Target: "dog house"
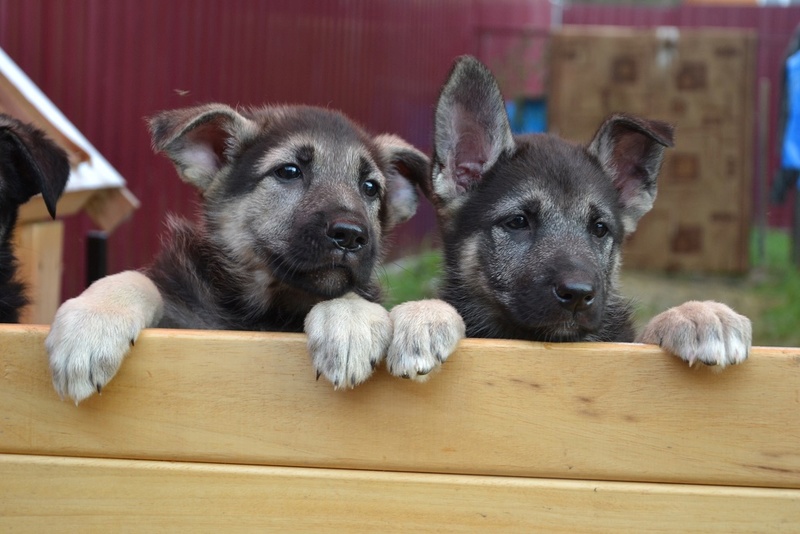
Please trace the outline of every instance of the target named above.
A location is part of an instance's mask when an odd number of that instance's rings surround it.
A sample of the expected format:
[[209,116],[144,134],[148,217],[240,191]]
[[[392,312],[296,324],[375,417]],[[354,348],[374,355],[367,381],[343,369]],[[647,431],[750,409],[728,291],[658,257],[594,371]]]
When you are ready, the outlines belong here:
[[28,532],[89,531],[114,529],[210,531],[413,532],[435,531],[596,532],[798,532],[800,520],[800,348],[754,348],[747,363],[718,372],[705,367],[691,368],[651,346],[628,344],[552,344],[466,339],[440,372],[424,384],[393,378],[383,369],[355,390],[336,391],[324,380],[317,381],[302,334],[145,329],[115,378],[102,393],[78,405],[60,400],[52,388],[44,345],[48,327],[0,324],[0,530]]
[[[110,233],[139,206],[138,200],[125,186],[125,180],[8,56],[0,48],[0,111],[40,128],[68,154],[72,172],[65,190],[57,206],[57,214],[59,218],[85,212],[99,229]],[[50,323],[61,300],[61,273],[63,242],[63,221],[51,220],[41,196],[37,195],[21,207],[15,235],[15,252],[20,262],[18,277],[26,283],[31,304],[22,311],[21,323]]]

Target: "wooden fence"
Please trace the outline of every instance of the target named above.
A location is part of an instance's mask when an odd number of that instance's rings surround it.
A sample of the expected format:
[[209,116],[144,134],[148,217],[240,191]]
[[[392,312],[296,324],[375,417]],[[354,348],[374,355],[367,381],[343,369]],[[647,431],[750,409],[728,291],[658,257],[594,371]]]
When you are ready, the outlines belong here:
[[384,371],[353,391],[335,391],[323,380],[315,381],[302,334],[145,330],[120,372],[102,394],[77,406],[59,399],[52,388],[43,344],[47,326],[0,326],[0,530],[43,532],[110,531],[301,531],[390,532],[497,530],[563,532],[797,532],[800,528],[800,349],[754,348],[748,363],[716,373],[706,368],[691,369],[651,346],[618,344],[547,344],[491,340],[465,340],[443,370],[424,385],[393,378]]

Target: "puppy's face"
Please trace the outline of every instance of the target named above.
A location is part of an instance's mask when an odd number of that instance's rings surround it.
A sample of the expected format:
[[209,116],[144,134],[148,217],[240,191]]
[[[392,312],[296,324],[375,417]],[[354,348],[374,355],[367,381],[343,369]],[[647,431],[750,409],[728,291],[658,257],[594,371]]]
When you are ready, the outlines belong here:
[[[263,278],[266,285],[276,281],[327,299],[371,284],[375,265],[381,256],[385,233],[415,213],[417,199],[414,188],[402,173],[426,175],[428,167],[427,158],[411,146],[392,136],[371,137],[341,114],[313,107],[269,107],[241,113],[223,107],[222,127],[208,127],[209,119],[189,129],[183,138],[192,137],[190,148],[173,141],[166,149],[185,178],[199,186],[203,192],[206,222],[210,235],[235,263]],[[211,162],[219,168],[211,173],[198,172],[192,165],[198,162]],[[158,118],[154,121],[154,138],[158,144],[160,137]],[[210,112],[219,121],[220,107],[216,106]],[[200,156],[197,146],[211,149]],[[224,140],[210,140],[221,131]]]
[[587,339],[600,330],[614,292],[619,264],[619,252],[623,237],[634,230],[640,217],[650,209],[656,193],[656,179],[665,146],[671,145],[672,129],[668,124],[621,115],[611,116],[600,128],[588,147],[577,146],[551,135],[513,136],[496,81],[489,71],[473,57],[458,59],[437,103],[434,153],[431,178],[421,187],[436,208],[443,235],[446,266],[445,297],[463,314],[469,335],[506,336],[558,341]]
[[530,338],[558,340],[580,339],[599,328],[607,296],[612,292],[619,267],[619,252],[624,236],[616,190],[596,160],[588,156],[584,149],[549,135],[535,135],[517,139],[517,147],[511,155],[502,156],[452,214],[445,240],[449,259],[448,268],[457,275],[474,299],[485,304],[499,320],[530,333]]

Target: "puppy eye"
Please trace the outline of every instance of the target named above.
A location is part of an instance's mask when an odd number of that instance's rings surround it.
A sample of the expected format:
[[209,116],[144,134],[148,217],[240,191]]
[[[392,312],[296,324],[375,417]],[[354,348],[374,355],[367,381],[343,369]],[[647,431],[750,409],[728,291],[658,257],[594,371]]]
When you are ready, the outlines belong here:
[[607,235],[609,231],[608,226],[604,223],[599,221],[591,224],[591,230],[592,234],[599,238],[601,238]]
[[298,166],[293,164],[286,164],[282,166],[275,169],[274,174],[279,178],[286,180],[292,180],[300,178],[304,175]]
[[375,197],[379,192],[379,185],[373,180],[366,180],[361,184],[361,188],[364,194],[369,197]]
[[518,230],[529,227],[528,219],[523,215],[515,215],[504,223],[504,227],[514,230]]

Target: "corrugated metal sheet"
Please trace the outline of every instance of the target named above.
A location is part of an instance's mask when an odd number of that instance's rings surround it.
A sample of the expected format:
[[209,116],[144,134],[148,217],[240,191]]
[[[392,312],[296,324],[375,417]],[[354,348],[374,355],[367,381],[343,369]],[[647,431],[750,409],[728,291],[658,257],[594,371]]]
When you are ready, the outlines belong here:
[[[768,145],[771,149],[767,155],[770,183],[779,163],[775,148],[776,140],[778,106],[784,57],[791,35],[800,23],[800,6],[786,7],[684,6],[673,8],[653,8],[625,6],[573,5],[564,10],[564,24],[587,25],[610,25],[636,27],[675,26],[679,28],[715,27],[726,28],[744,28],[756,30],[758,34],[757,78],[770,80],[769,134]],[[774,226],[789,227],[792,218],[790,203],[779,206],[770,206],[769,223]],[[756,179],[754,179],[753,198],[758,199]],[[754,125],[760,120],[757,115]],[[752,176],[757,176],[755,168]],[[755,147],[759,146],[754,138]]]
[[[551,18],[548,0],[268,0],[0,0],[0,44],[128,181],[129,187],[144,206],[112,236],[109,249],[110,273],[146,264],[158,248],[165,211],[191,215],[195,208],[194,190],[178,181],[168,161],[152,154],[143,118],[159,110],[213,101],[247,105],[282,102],[311,104],[339,108],[374,132],[395,131],[424,150],[429,150],[433,107],[439,89],[455,55],[476,52],[476,28],[498,26],[523,29],[546,26]],[[64,298],[78,294],[85,284],[84,237],[91,224],[84,217],[66,222]],[[395,240],[398,249],[412,245],[434,226],[429,207],[401,230]]]
[[[22,0],[0,0],[0,44],[67,116],[127,179],[130,188],[144,204],[131,221],[121,226],[110,239],[109,271],[114,272],[146,264],[158,248],[165,211],[191,215],[195,208],[194,190],[178,181],[168,161],[152,153],[143,119],[159,110],[213,101],[247,105],[282,102],[315,104],[341,109],[374,132],[397,132],[422,149],[429,150],[433,107],[439,87],[455,56],[465,53],[491,54],[505,45],[485,42],[485,37],[508,31],[542,30],[550,24],[550,3],[544,0]],[[721,8],[687,7],[667,9],[573,6],[564,10],[564,23],[585,24],[716,26],[757,28],[760,33],[759,74],[769,76],[776,90],[782,54],[789,35],[800,20],[800,8]],[[91,222],[81,217],[66,222],[64,298],[78,294],[85,284],[84,239]],[[401,249],[419,241],[434,226],[431,211],[426,208],[396,235],[396,246]],[[771,222],[785,224],[789,213],[775,209]]]

